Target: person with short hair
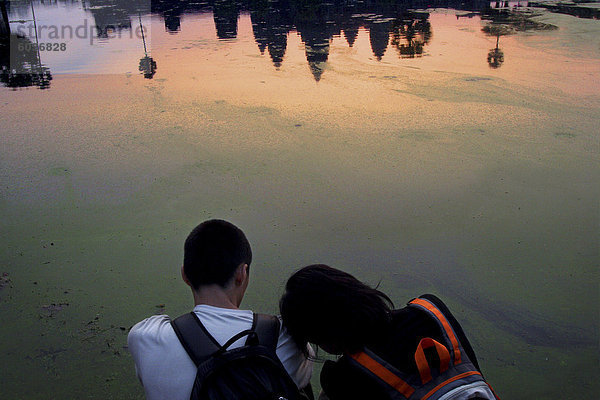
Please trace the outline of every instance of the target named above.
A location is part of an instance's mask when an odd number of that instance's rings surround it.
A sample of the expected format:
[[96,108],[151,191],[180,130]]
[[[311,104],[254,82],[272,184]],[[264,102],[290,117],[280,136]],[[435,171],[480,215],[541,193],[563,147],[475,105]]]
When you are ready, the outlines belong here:
[[[224,220],[213,219],[204,222],[194,228],[185,241],[183,265],[181,269],[182,280],[191,288],[195,306],[193,311],[211,336],[222,346],[236,334],[252,327],[253,311],[239,309],[248,285],[253,252],[245,235],[238,227]],[[134,359],[137,375],[143,385],[147,400],[189,400],[196,375],[197,368],[178,338],[167,315],[154,315],[134,325],[128,335],[128,348]],[[308,386],[312,372],[312,364],[307,357],[312,351],[308,346],[300,351],[283,326],[280,330],[276,352],[285,369],[300,389]],[[240,339],[229,348],[235,348],[244,345],[244,340]]]

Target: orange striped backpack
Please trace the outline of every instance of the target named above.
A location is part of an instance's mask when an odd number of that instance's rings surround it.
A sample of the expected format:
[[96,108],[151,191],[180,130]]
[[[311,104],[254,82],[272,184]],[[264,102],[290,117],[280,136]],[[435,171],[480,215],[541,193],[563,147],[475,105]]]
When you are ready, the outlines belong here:
[[[416,298],[409,302],[408,307],[416,307],[424,311],[437,321],[442,330],[444,339],[442,343],[428,337],[421,339],[415,351],[414,355],[419,374],[414,376],[403,373],[369,350],[365,349],[348,357],[350,364],[373,378],[392,400],[437,400],[498,399],[491,387],[487,384],[479,370],[474,366],[463,349],[451,325],[439,309],[430,301],[424,298]],[[439,359],[439,364],[434,356],[429,358],[434,359],[436,365],[432,365],[424,351],[431,348],[436,352]]]

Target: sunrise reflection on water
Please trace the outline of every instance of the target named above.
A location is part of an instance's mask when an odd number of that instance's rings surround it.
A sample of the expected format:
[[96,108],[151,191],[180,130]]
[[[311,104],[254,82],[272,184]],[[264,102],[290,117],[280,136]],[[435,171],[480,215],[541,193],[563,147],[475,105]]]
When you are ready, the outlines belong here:
[[[178,275],[183,238],[201,218],[228,218],[246,230],[257,256],[244,306],[275,313],[283,282],[292,271],[307,263],[327,262],[380,286],[400,306],[411,297],[433,291],[449,304],[469,334],[488,379],[502,398],[592,398],[600,389],[592,371],[598,364],[598,125],[600,105],[600,30],[597,5],[517,2],[377,1],[145,1],[97,0],[0,2],[3,12],[0,29],[0,218],[3,222],[0,279],[0,364],[4,366],[2,398],[137,398],[142,395],[124,344],[129,325],[164,308],[172,317],[187,310],[189,300]],[[52,27],[82,27],[83,38],[52,38]],[[37,28],[29,34],[34,15]]]

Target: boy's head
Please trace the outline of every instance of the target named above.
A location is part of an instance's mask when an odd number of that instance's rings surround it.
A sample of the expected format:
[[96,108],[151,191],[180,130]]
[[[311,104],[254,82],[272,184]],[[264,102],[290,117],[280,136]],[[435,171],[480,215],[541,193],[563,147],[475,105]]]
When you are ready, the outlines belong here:
[[223,220],[212,219],[204,222],[194,228],[187,238],[184,245],[184,259],[183,266],[184,272],[193,289],[197,290],[201,286],[215,284],[225,288],[232,279],[237,268],[243,264],[251,265],[252,254],[249,242],[243,232],[233,224]]

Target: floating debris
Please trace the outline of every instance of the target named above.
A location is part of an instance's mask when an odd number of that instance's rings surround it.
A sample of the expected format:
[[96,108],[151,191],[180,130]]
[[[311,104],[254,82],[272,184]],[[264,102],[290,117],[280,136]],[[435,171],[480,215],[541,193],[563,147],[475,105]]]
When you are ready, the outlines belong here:
[[38,349],[37,352],[38,354],[34,357],[32,358],[37,359],[42,358],[47,359],[53,361],[55,361],[58,355],[62,353],[67,351],[67,349],[63,348],[59,348],[55,349]]
[[11,283],[11,279],[9,278],[9,274],[5,272],[3,272],[0,276],[0,290],[4,289],[4,287],[8,286],[12,287]]
[[47,312],[49,317],[54,317],[57,313],[61,311],[65,308],[69,306],[69,303],[64,302],[66,303],[52,303],[47,305],[43,305],[42,304],[41,309]]

